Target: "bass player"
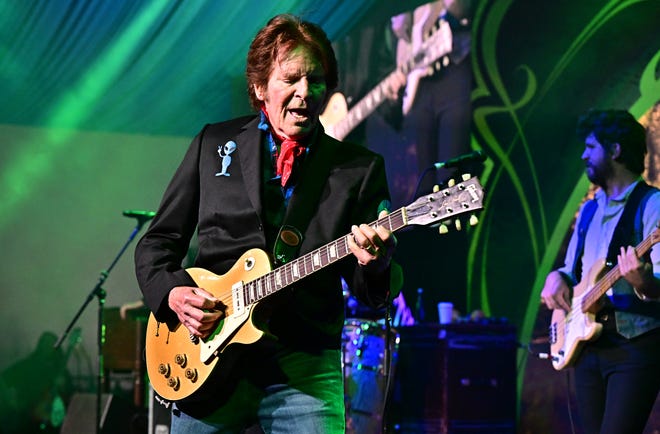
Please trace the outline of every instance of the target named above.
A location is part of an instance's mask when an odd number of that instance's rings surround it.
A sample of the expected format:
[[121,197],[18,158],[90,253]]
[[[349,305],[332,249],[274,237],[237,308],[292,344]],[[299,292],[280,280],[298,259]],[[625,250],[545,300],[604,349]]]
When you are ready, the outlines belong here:
[[[654,232],[660,219],[660,191],[646,184],[641,177],[646,151],[645,129],[628,112],[621,110],[592,110],[579,119],[578,136],[586,144],[582,156],[589,180],[598,187],[594,198],[582,206],[567,251],[564,266],[548,274],[540,299],[549,308],[567,315],[566,333],[560,333],[555,339],[564,339],[571,328],[584,325],[581,310],[571,316],[571,310],[580,310],[581,294],[572,294],[573,286],[579,287],[598,271],[600,259],[618,267],[621,277],[606,292],[593,313],[593,325],[601,331],[584,342],[580,351],[576,351],[570,364],[574,366],[575,391],[582,424],[587,434],[642,433],[660,389],[660,248],[657,244],[646,254],[638,254],[634,246]],[[561,351],[554,358],[568,355]]]

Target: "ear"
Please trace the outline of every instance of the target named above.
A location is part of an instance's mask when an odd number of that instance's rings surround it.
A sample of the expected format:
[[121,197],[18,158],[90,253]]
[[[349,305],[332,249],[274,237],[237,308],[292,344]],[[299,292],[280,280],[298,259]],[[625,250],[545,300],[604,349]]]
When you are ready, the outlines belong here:
[[614,142],[611,146],[610,152],[613,160],[617,160],[621,155],[621,146],[618,142]]
[[258,100],[263,101],[264,101],[265,89],[262,87],[255,84],[254,83],[253,87],[255,94]]

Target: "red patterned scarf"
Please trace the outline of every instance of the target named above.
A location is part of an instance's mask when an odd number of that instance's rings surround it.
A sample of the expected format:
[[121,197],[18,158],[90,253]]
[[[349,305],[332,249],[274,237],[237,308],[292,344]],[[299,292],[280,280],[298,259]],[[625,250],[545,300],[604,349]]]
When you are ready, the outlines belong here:
[[[291,139],[286,139],[281,137],[275,133],[271,126],[270,131],[272,136],[276,143],[280,143],[280,148],[277,155],[276,166],[276,174],[281,177],[281,187],[287,187],[294,167],[298,163],[302,160],[306,152],[307,146],[303,143],[299,141]],[[265,107],[261,107],[267,119],[269,119],[268,114],[265,109]]]

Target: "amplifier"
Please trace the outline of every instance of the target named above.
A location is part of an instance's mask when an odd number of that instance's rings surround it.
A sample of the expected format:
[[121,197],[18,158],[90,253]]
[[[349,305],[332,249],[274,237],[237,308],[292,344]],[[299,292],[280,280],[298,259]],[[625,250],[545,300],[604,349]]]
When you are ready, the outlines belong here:
[[406,433],[440,433],[444,434],[461,433],[515,434],[516,430],[516,362],[517,340],[514,326],[499,324],[480,324],[466,323],[459,324],[414,326],[397,328],[400,338],[393,389],[388,403],[387,422],[391,432]]

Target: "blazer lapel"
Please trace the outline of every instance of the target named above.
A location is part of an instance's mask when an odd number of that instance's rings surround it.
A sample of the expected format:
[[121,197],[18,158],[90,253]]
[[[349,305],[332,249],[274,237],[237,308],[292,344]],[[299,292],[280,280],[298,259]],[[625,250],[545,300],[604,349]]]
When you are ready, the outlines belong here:
[[[257,117],[246,124],[241,132],[236,136],[237,146],[239,150],[239,156],[244,183],[250,200],[258,214],[261,215],[262,211],[262,191],[261,187],[262,179],[262,161],[264,152],[262,148],[261,131],[257,128],[259,123],[259,117]],[[254,158],[255,155],[259,157]]]

